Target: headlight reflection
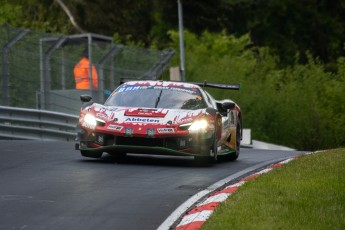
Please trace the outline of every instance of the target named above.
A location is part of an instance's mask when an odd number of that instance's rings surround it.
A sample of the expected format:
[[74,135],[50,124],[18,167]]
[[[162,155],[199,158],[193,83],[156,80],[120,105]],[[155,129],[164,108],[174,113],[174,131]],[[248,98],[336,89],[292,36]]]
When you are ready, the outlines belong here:
[[197,120],[195,121],[194,121],[191,125],[188,130],[192,133],[199,133],[206,132],[207,126],[208,128],[208,124],[207,120]]
[[88,124],[94,126],[96,126],[97,121],[96,120],[95,116],[94,116],[90,114],[86,114],[84,118],[84,121]]

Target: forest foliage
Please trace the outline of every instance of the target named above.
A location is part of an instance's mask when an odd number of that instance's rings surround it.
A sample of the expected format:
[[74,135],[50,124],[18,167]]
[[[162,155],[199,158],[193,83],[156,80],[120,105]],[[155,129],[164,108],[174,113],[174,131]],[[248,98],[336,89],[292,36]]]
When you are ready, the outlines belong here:
[[[317,59],[313,59],[310,55],[306,64],[296,63],[292,66],[283,69],[278,67],[278,58],[269,54],[269,49],[264,47],[252,49],[245,48],[251,43],[248,34],[238,38],[231,35],[204,32],[200,37],[186,31],[185,35],[186,45],[186,70],[188,74],[188,80],[197,81],[201,80],[234,83],[241,83],[243,87],[239,92],[233,91],[213,90],[212,94],[217,98],[233,98],[240,106],[243,111],[244,127],[251,127],[253,138],[305,150],[312,150],[330,148],[345,145],[345,106],[344,102],[345,90],[345,57],[340,57],[337,63],[338,73],[333,73],[326,71],[324,66]],[[178,41],[178,32],[172,32],[171,36],[177,49]]]
[[[186,66],[186,78],[191,81],[202,80],[233,83],[242,83],[243,89],[239,92],[212,90],[216,98],[232,98],[242,107],[244,119],[244,127],[251,128],[253,138],[304,150],[313,150],[345,146],[345,49],[345,4],[340,0],[329,1],[323,0],[296,1],[292,0],[279,1],[275,0],[203,0],[199,1],[183,0],[183,7],[185,34]],[[177,1],[140,0],[135,2],[114,0],[72,0],[63,1],[74,15],[76,21],[84,31],[112,36],[120,43],[134,44],[147,47],[166,48],[174,48],[177,52],[171,64],[173,66],[179,65],[179,47]],[[22,27],[45,32],[73,34],[80,33],[72,24],[56,0],[0,0],[0,23],[7,23],[13,26]]]

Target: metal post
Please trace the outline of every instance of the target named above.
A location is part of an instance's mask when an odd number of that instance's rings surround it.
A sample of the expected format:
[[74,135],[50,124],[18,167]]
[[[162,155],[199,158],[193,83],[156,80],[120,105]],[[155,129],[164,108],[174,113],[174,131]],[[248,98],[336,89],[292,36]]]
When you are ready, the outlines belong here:
[[185,78],[185,56],[184,45],[183,22],[182,2],[182,0],[178,0],[178,9],[179,27],[180,47],[180,64],[181,80],[183,81],[187,80]]
[[144,79],[157,80],[159,76],[161,76],[164,70],[168,65],[168,64],[175,52],[172,50],[170,50],[166,52],[161,54],[161,56],[160,60],[157,61],[154,66],[143,75],[140,79]]
[[[97,95],[96,91],[100,90],[98,89],[93,89],[93,84],[92,78],[93,80],[92,71],[93,62],[92,59],[92,37],[90,33],[88,35],[87,33],[88,41],[88,45],[87,43],[88,50],[89,68],[89,88],[91,92],[92,98],[96,99],[96,95]],[[96,101],[100,100],[99,99],[98,96]]]
[[36,107],[38,107],[44,110],[45,108],[45,100],[44,96],[41,95],[44,94],[44,66],[44,56],[43,45],[43,41],[44,40],[40,39],[40,72],[40,92],[39,103],[40,105]]
[[65,66],[66,62],[65,64],[65,55],[63,47],[61,50],[61,64],[62,62],[61,71],[61,86],[64,91],[66,88],[66,81],[65,77],[66,73]]
[[113,53],[111,54],[110,63],[110,67],[109,80],[110,88],[111,86],[110,90],[113,90],[115,86],[115,76],[114,61],[115,54]]
[[66,38],[67,37],[61,36],[48,50],[47,52],[43,52],[43,61],[42,59],[43,67],[43,71],[42,69],[43,75],[43,81],[41,84],[41,90],[43,89],[42,94],[43,92],[43,101],[44,101],[43,105],[43,109],[48,110],[50,109],[50,96],[49,92],[51,87],[50,86],[51,81],[50,72],[50,60],[52,55],[55,51],[58,48],[65,42]]
[[4,45],[3,50],[2,65],[3,63],[2,80],[2,95],[3,105],[5,106],[9,106],[10,102],[9,80],[9,74],[10,76],[9,69],[9,52],[11,47],[18,41],[27,34],[31,30],[22,30],[10,41],[6,44]]
[[93,66],[92,61],[92,39],[91,34],[87,34],[87,36],[88,40],[87,38],[88,43],[87,45],[88,51],[87,49],[88,54],[89,64],[89,83],[90,81],[89,88],[91,90],[93,90],[92,79],[92,64]]
[[[98,66],[99,74],[98,73],[99,81],[101,78],[101,81],[99,82],[102,89],[103,89],[103,93],[101,93],[101,102],[103,102],[105,101],[104,88],[104,83],[105,79],[104,72],[104,65],[106,61],[111,60],[111,64],[110,69],[111,73],[110,74],[110,86],[113,87],[114,87],[113,71],[114,71],[113,65],[113,61],[112,61],[116,53],[120,51],[123,47],[124,46],[113,46],[109,51],[108,53],[103,56],[100,60],[97,65]],[[112,90],[111,88],[110,90]]]
[[110,72],[111,70],[110,77],[110,84],[113,88],[114,86],[113,72],[114,70],[113,65],[113,61],[112,61],[114,57],[124,46],[120,45],[118,46],[113,46],[100,60],[97,65],[99,70],[99,78],[102,79],[102,87],[104,90],[104,78],[105,80],[104,73],[104,65],[106,61],[111,60],[111,67]]

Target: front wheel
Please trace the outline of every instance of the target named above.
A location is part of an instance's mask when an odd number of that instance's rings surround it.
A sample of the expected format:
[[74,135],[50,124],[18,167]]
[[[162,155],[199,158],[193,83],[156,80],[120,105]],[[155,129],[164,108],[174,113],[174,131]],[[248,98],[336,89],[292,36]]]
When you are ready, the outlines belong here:
[[206,147],[205,152],[206,153],[201,155],[203,156],[195,156],[195,160],[199,162],[205,163],[209,163],[211,164],[217,162],[218,158],[218,153],[217,149],[218,149],[217,143],[216,134],[213,135],[213,139],[212,146],[210,147]]

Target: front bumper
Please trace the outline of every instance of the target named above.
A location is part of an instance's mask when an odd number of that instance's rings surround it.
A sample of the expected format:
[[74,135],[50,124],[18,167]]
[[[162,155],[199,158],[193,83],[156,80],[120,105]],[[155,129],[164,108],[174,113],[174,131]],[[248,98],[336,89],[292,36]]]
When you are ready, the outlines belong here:
[[200,135],[189,135],[174,137],[151,138],[139,137],[133,137],[117,136],[110,134],[92,132],[91,134],[87,134],[84,130],[79,130],[77,140],[81,141],[76,145],[76,149],[86,151],[109,152],[113,154],[120,153],[131,153],[148,154],[163,155],[186,156],[200,156],[209,154],[209,150],[213,142],[213,137],[212,133],[207,133]]

